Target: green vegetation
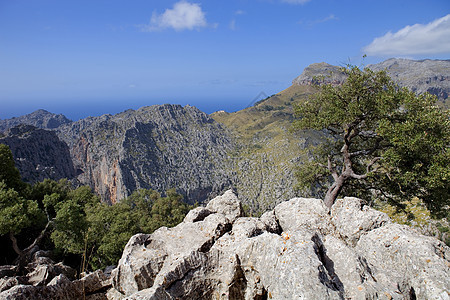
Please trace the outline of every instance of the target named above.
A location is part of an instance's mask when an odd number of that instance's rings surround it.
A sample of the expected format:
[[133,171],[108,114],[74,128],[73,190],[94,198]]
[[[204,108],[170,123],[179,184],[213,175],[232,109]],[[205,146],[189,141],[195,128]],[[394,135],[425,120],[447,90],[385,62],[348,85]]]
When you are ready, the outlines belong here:
[[449,204],[450,152],[450,127],[449,114],[435,106],[436,98],[428,94],[419,96],[404,88],[399,88],[384,71],[374,72],[368,69],[362,70],[356,67],[342,69],[349,77],[342,86],[322,85],[320,91],[306,102],[295,107],[297,119],[293,126],[299,131],[307,129],[324,130],[328,137],[328,142],[314,148],[311,152],[313,159],[300,167],[297,176],[302,187],[314,185],[324,187],[324,202],[329,208],[339,195],[350,195],[362,198],[374,197],[401,206],[404,201],[419,197],[433,214],[439,214],[446,210]]
[[132,235],[139,233],[150,233],[162,226],[174,226],[181,222],[190,207],[181,201],[182,197],[173,190],[168,190],[165,197],[152,190],[137,190],[130,197],[115,205],[111,206],[100,202],[99,197],[93,194],[89,187],[83,186],[74,189],[67,180],[54,181],[47,179],[32,186],[26,184],[21,181],[19,172],[15,167],[11,152],[7,146],[0,144],[0,212],[0,235],[3,241],[9,241],[8,246],[1,249],[2,255],[9,264],[13,259],[11,254],[13,249],[16,256],[15,263],[21,268],[25,267],[35,246],[52,251],[55,256],[61,259],[72,258],[74,266],[93,269],[102,268],[117,263],[122,253],[124,247]]

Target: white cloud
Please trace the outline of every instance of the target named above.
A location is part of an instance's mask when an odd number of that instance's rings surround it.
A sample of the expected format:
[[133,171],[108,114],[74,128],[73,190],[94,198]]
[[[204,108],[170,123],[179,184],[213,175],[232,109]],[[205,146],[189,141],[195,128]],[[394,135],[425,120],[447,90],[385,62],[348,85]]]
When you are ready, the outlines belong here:
[[281,0],[281,2],[293,4],[304,4],[310,1],[311,0]]
[[198,29],[209,26],[206,20],[205,14],[202,10],[200,4],[196,3],[190,3],[186,1],[182,0],[174,4],[173,9],[166,9],[164,13],[158,15],[155,11],[153,14],[149,25],[142,26],[142,31],[157,31],[169,28],[171,28],[177,31]]
[[231,30],[236,30],[236,20],[234,19],[233,18],[230,22],[229,27]]
[[395,33],[389,32],[383,36],[374,39],[371,44],[363,48],[363,52],[368,55],[374,56],[397,55],[428,55],[450,53],[450,14],[426,24],[416,24],[411,26],[407,26]]

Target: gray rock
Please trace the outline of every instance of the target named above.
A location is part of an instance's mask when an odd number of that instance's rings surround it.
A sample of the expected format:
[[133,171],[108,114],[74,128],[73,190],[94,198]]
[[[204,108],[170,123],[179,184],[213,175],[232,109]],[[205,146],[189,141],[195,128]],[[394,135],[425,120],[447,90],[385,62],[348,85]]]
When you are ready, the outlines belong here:
[[64,178],[72,179],[76,176],[69,149],[66,143],[60,140],[54,131],[39,129],[30,125],[21,125],[10,129],[6,132],[6,136],[0,138],[0,143],[8,145],[14,157],[15,163],[21,174],[23,180],[30,183],[42,181],[46,178],[56,180]]
[[238,217],[242,216],[243,212],[241,204],[236,195],[231,190],[227,190],[224,194],[213,199],[207,204],[206,209],[213,213],[217,213],[221,214],[225,216],[232,222]]
[[305,228],[313,230],[318,230],[323,233],[328,233],[331,229],[331,219],[329,215],[329,210],[325,205],[322,200],[310,198],[294,198],[289,201],[284,202],[276,206],[274,210],[277,219],[283,231],[288,232],[292,232],[301,228]]
[[137,110],[130,110],[114,115],[105,115],[97,117],[91,117],[61,126],[57,130],[59,138],[66,142],[70,149],[71,155],[80,183],[89,185],[107,202],[115,203],[140,188],[153,189],[162,193],[171,188],[177,187],[177,191],[183,195],[185,201],[191,204],[208,200],[210,196],[221,192],[230,185],[228,153],[234,147],[228,130],[204,113],[192,106],[169,105],[167,104],[141,108]]
[[387,214],[381,212],[373,209],[368,206],[362,204],[360,199],[350,197],[346,197],[343,199],[337,199],[331,209],[332,223],[333,223],[338,234],[348,243],[353,246],[355,246],[361,236],[372,230],[390,222],[390,220]]
[[197,217],[205,214],[206,208],[197,208],[186,221],[171,229],[161,228],[151,235],[137,235],[130,240],[114,273],[113,288],[107,294],[109,299],[410,299],[447,299],[450,288],[449,248],[436,239],[420,235],[410,228],[391,223],[385,215],[362,205],[360,200],[353,198],[340,199],[331,210],[331,216],[321,200],[296,198],[279,205],[259,219],[246,217],[228,218],[239,215],[240,209],[238,205],[230,205],[229,199],[234,198],[229,191],[226,196],[213,199],[207,217]]
[[110,278],[106,277],[101,271],[95,271],[97,272],[91,273],[79,280],[71,281],[63,274],[53,278],[47,286],[38,286],[19,284],[1,292],[0,295],[0,299],[9,300],[45,300],[49,299],[68,300],[89,299],[87,300],[106,299],[106,290],[111,287],[111,283]]
[[375,71],[386,70],[393,80],[403,87],[406,87],[419,94],[422,94],[428,92],[437,96],[441,101],[445,101],[450,93],[450,60],[418,60],[418,61],[406,59],[392,58],[377,64],[369,65],[366,67]]
[[341,84],[345,81],[347,77],[340,67],[334,66],[324,62],[320,63],[314,63],[305,68],[301,75],[295,78],[292,82],[292,84],[301,85],[324,84]]
[[203,221],[206,217],[212,213],[211,211],[204,207],[197,207],[188,212],[183,221],[184,222],[194,222]]

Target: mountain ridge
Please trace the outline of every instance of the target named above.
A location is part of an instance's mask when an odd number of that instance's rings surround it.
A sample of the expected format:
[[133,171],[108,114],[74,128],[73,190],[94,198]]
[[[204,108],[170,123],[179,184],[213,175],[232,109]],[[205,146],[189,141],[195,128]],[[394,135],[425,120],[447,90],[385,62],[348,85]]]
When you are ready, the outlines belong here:
[[[321,133],[309,131],[294,135],[289,129],[293,117],[293,105],[306,100],[317,91],[315,84],[320,76],[328,83],[338,84],[345,79],[339,67],[323,63],[309,65],[295,80],[290,87],[245,109],[231,113],[220,111],[207,115],[194,107],[166,104],[127,110],[114,115],[109,114],[81,119],[74,122],[62,116],[39,110],[28,115],[8,120],[0,120],[0,129],[15,125],[20,121],[33,124],[54,131],[60,140],[67,144],[76,174],[72,177],[77,183],[90,185],[104,200],[111,203],[119,201],[138,188],[153,188],[160,192],[175,187],[186,197],[187,202],[203,201],[216,195],[228,187],[234,187],[242,200],[253,212],[264,211],[285,200],[297,196],[295,188],[295,167],[308,156],[304,149],[319,142]],[[446,106],[450,84],[450,60],[434,60],[412,61],[401,59],[390,59],[379,64],[366,66],[378,70],[385,69],[399,80],[410,74],[409,84],[416,84],[415,91],[420,92],[430,89],[441,96],[440,101]],[[431,71],[423,72],[422,64],[427,64]],[[414,70],[404,71],[408,66]],[[439,66],[444,70],[439,74]],[[439,80],[426,80],[435,77]],[[177,170],[190,170],[181,172]]]

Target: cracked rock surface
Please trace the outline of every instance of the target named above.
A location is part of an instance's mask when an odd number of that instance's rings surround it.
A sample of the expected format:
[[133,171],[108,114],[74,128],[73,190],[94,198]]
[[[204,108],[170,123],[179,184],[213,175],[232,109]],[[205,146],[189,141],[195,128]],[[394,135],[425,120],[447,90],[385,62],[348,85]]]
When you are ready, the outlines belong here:
[[173,228],[161,228],[149,235],[140,234],[131,238],[117,267],[113,272],[113,286],[107,293],[108,299],[449,299],[450,283],[450,249],[437,239],[420,235],[410,228],[392,223],[386,215],[361,204],[361,200],[354,198],[339,199],[330,211],[317,199],[295,198],[281,204],[259,218],[243,217],[240,202],[233,192],[229,191],[214,199],[205,207],[197,207],[186,216],[184,222]]

